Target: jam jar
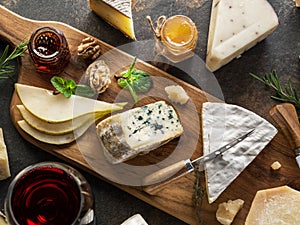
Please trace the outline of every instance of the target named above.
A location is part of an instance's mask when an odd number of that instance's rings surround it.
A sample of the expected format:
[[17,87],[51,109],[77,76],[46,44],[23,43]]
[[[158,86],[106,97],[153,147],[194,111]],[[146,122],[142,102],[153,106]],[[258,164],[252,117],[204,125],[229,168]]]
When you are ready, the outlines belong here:
[[172,61],[175,62],[181,61],[190,57],[194,54],[194,51],[197,44],[198,36],[198,32],[196,26],[192,20],[186,16],[182,15],[177,15],[167,18],[164,16],[160,16],[157,21],[157,26],[155,30],[150,17],[147,17],[149,23],[155,35],[161,43],[160,48],[161,53],[166,57]]
[[70,59],[71,55],[69,49],[67,41],[63,33],[59,30],[53,27],[41,27],[32,33],[28,46],[28,50],[31,57],[34,63],[35,69],[36,67],[37,72],[42,73],[56,75],[60,74],[64,69],[68,63]]

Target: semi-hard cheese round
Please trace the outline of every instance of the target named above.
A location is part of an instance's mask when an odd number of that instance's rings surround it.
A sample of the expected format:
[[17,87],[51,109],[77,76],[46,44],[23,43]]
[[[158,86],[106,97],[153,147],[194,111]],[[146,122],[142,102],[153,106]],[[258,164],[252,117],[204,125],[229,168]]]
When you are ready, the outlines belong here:
[[300,218],[299,214],[300,210],[300,192],[291,188],[287,186],[278,187],[264,190],[258,191],[255,196],[251,206],[250,210],[246,219],[245,225],[300,225]]

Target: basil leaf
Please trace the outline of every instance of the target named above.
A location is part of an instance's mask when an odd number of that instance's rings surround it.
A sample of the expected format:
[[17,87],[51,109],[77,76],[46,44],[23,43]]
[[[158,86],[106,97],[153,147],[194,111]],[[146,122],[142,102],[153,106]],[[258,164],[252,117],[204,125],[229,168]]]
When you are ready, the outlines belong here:
[[77,85],[74,95],[75,94],[83,97],[87,97],[91,98],[91,97],[95,96],[96,92],[93,89],[86,85],[82,85],[81,84]]
[[66,81],[62,78],[57,76],[54,76],[51,78],[51,82],[54,87],[60,92],[63,93],[65,92],[67,88]]

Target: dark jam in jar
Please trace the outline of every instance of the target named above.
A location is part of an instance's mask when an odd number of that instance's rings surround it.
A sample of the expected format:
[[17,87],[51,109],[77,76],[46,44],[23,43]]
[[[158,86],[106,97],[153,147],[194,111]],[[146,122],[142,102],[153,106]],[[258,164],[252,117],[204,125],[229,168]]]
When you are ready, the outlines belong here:
[[70,59],[70,53],[67,41],[63,33],[59,30],[52,27],[41,27],[34,32],[31,36],[30,41],[28,45],[28,50],[31,57],[34,63],[36,70],[41,73],[46,73],[56,75],[60,74],[64,69],[68,63]]

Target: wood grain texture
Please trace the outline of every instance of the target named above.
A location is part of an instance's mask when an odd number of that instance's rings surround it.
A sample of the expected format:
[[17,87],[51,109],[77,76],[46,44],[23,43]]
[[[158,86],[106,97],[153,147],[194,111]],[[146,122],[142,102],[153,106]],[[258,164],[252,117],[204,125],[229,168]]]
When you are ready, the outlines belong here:
[[[92,126],[86,134],[70,145],[62,146],[55,146],[42,143],[30,137],[19,128],[16,123],[21,117],[16,107],[20,102],[15,92],[11,101],[11,118],[20,134],[28,141],[38,147],[64,160],[69,163],[86,170],[97,177],[106,181],[156,207],[190,224],[198,224],[192,202],[194,175],[189,174],[168,184],[159,192],[155,195],[146,194],[140,187],[125,186],[112,181],[116,175],[109,173],[110,166],[103,159],[99,164],[108,169],[100,173],[94,170],[87,162],[84,154],[89,154],[90,149],[97,148],[97,138]],[[292,147],[280,131],[275,138],[213,204],[209,204],[205,197],[202,209],[202,216],[206,224],[213,225],[219,224],[214,216],[219,203],[233,199],[241,198],[246,201],[232,225],[239,225],[244,223],[254,195],[258,190],[283,185],[287,185],[300,191],[300,180],[299,169],[296,164]],[[72,56],[71,61],[61,76],[79,81],[85,68],[76,56],[77,47],[83,38],[89,35],[65,24],[48,21],[33,21],[21,17],[0,6],[1,19],[0,24],[0,37],[6,39],[15,46],[25,37],[30,36],[32,32],[40,26],[51,25],[61,30],[67,38]],[[188,107],[177,107],[180,113],[183,125],[185,130],[185,134],[182,139],[185,148],[194,147],[193,159],[202,155],[202,148],[201,129],[195,125],[195,120],[199,119],[201,126],[201,111],[202,103],[208,100],[207,95],[200,90],[164,72],[149,64],[139,61],[137,67],[146,71],[154,77],[164,77],[170,82],[174,82],[183,86],[192,100],[196,107],[194,112],[190,112]],[[31,85],[51,89],[50,81],[51,76],[37,74],[27,52],[20,61],[18,82]],[[103,52],[106,52],[105,57],[107,63],[113,71],[120,71],[125,65],[129,65],[133,57],[123,52],[116,50],[111,46],[99,40]],[[138,157],[128,163],[141,166],[157,163],[168,157],[173,151],[179,140],[174,140],[164,147],[154,151],[145,156]],[[130,95],[118,95],[120,90],[114,81],[109,89],[98,99],[113,102],[116,98],[130,100]],[[283,165],[279,171],[271,171],[270,166],[276,159]],[[159,81],[154,84],[154,90],[163,95],[163,88],[165,84]],[[144,104],[156,100],[157,97],[147,97],[139,104]],[[174,163],[178,158],[183,159],[187,156],[183,153],[173,159]],[[197,118],[192,118],[193,113],[197,113]],[[196,146],[192,145],[196,139]],[[90,158],[95,157],[91,154]]]

